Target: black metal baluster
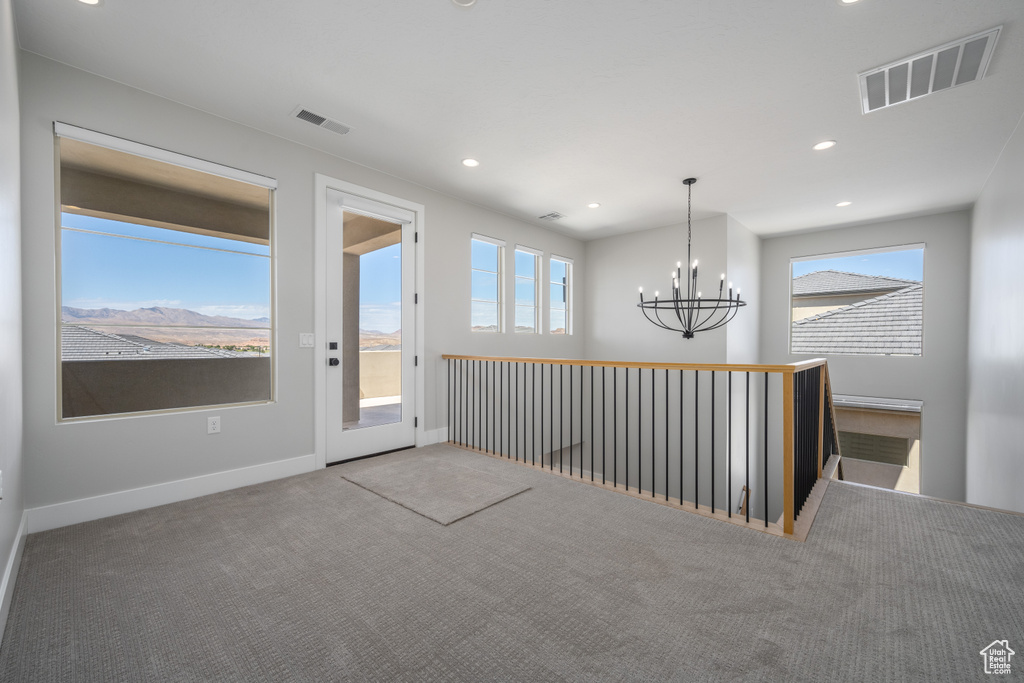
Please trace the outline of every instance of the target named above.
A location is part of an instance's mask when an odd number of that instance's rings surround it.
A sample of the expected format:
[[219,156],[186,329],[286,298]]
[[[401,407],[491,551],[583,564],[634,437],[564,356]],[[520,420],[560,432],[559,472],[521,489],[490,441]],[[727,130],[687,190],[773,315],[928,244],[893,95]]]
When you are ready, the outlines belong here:
[[543,428],[544,424],[543,420],[544,414],[544,382],[543,363],[540,367],[541,384],[540,401],[541,424],[540,427],[540,439],[542,455],[542,468],[543,466]]
[[768,527],[768,373],[764,372],[764,379],[765,388],[764,397],[764,492],[765,496],[764,507],[765,513],[764,517],[765,521],[765,527]]
[[584,399],[584,367],[580,364],[580,383],[579,388],[580,392],[579,396],[580,416],[580,436],[581,440],[580,449],[580,472],[581,480],[584,476],[583,471],[583,456],[584,450],[583,445],[584,441],[584,437],[583,433],[584,429],[584,411],[583,407]]
[[715,510],[715,415],[716,411],[715,392],[715,371],[711,371],[711,458],[710,462],[711,480],[711,510],[713,514]]
[[665,500],[668,501],[669,497],[669,469],[668,467],[669,453],[669,371],[667,367],[665,370],[665,474],[664,478],[665,492]]
[[681,506],[684,498],[684,491],[683,487],[684,483],[684,371],[680,369],[679,374],[679,476],[679,502]]
[[699,509],[699,411],[699,371],[695,371],[694,394],[695,399],[694,412],[695,417],[694,432],[694,459],[695,481],[695,498],[694,503],[696,509]]
[[624,405],[625,413],[625,482],[626,491],[629,491],[629,371],[628,366],[625,370],[625,378],[624,382],[625,390],[625,401]]
[[606,415],[606,366],[602,366],[602,484],[606,484],[606,469],[607,457],[606,438],[607,434]]
[[[637,492],[642,494],[642,440],[643,436],[642,421],[642,402],[643,398],[642,385],[642,368],[638,367],[637,371],[638,379],[638,388],[637,392],[638,404],[638,419],[637,428],[638,450],[638,462],[637,471],[638,475]],[[628,484],[628,475],[627,477],[627,486]]]
[[617,425],[617,367],[613,367],[613,486],[617,487]]
[[503,400],[504,383],[503,362],[498,361],[497,367],[498,387],[498,400],[497,417],[498,421],[497,430],[497,447],[499,455],[504,455],[503,443],[504,439],[503,422],[503,409],[504,405]]
[[512,371],[514,375],[514,388],[513,392],[514,400],[512,425],[514,430],[514,435],[510,434],[511,443],[510,446],[513,450],[515,457],[515,462],[519,461],[520,440],[519,435],[519,384],[518,380],[519,376],[519,362],[512,363]]
[[732,436],[731,432],[732,412],[732,371],[728,371],[727,376],[727,399],[728,403],[727,408],[727,516],[731,519],[731,489],[732,457]]
[[746,522],[749,523],[750,519],[750,503],[751,495],[749,471],[750,431],[750,372],[746,372],[746,408],[745,412],[746,424],[745,468],[745,499],[744,504],[746,515]]
[[565,396],[564,391],[564,366],[559,364],[559,429],[559,472],[563,473],[563,455],[564,447],[563,443],[564,425]]
[[553,457],[554,453],[553,444],[554,430],[553,407],[554,403],[553,398],[553,388],[554,384],[553,371],[554,366],[552,363],[549,367],[549,377],[550,381],[549,386],[549,420],[550,424],[549,433],[549,470],[553,470]]
[[655,462],[656,440],[655,432],[656,428],[655,390],[655,370],[651,367],[651,395],[652,399],[651,406],[651,432],[652,436],[651,443],[651,458],[650,462],[651,490],[652,498],[655,497],[656,480],[655,471]]
[[[591,475],[591,481],[594,481],[594,450],[595,446],[594,439],[594,396],[595,392],[594,379],[594,366],[590,365],[590,407],[591,419],[590,424],[591,428],[590,433],[590,453]],[[582,450],[581,452],[581,464],[582,462]]]

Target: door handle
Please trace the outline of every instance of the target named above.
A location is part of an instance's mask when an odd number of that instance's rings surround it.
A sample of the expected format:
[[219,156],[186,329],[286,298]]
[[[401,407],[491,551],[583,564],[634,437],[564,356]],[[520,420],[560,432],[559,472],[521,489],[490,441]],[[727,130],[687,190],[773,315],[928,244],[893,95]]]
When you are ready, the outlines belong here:
[[333,366],[338,366],[340,363],[339,359],[335,357],[332,357],[328,359],[329,366],[335,367]]

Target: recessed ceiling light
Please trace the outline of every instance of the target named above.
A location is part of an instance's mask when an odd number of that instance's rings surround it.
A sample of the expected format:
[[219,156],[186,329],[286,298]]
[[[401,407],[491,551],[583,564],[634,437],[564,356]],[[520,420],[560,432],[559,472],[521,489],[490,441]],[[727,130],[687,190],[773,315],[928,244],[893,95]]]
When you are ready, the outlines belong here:
[[852,202],[848,201],[842,201],[838,203],[835,205],[838,207],[845,207],[851,205]]
[[848,5],[853,4],[859,1],[860,0],[838,0],[840,5]]
[[89,5],[98,5],[100,0],[79,0],[81,3]]
[[479,161],[471,158],[467,158],[462,160],[463,165],[470,167],[475,167],[479,166]]
[[469,7],[475,4],[476,0],[451,0],[456,5],[462,7]]
[[597,203],[596,202],[588,204],[588,208],[592,208],[593,209],[598,208],[601,206],[600,203]]
[[835,140],[825,140],[814,145],[813,148],[816,151],[820,151],[828,149],[835,146],[837,144]]

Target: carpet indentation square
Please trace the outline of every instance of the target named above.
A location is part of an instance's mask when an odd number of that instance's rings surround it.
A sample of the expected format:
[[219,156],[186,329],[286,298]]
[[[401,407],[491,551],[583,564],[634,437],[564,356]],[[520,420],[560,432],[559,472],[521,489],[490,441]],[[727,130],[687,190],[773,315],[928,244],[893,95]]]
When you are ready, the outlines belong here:
[[525,491],[531,487],[472,468],[465,467],[435,458],[426,457],[386,463],[347,473],[342,478],[442,525],[446,526]]

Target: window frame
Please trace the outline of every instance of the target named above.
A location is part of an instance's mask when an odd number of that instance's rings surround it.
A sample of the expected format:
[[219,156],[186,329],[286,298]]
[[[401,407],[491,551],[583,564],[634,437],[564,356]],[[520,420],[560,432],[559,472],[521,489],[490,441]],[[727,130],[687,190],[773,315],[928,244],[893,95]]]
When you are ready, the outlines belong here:
[[[574,307],[572,303],[574,294],[573,271],[574,260],[570,258],[552,254],[547,259],[548,266],[547,277],[548,320],[547,329],[549,335],[568,336],[573,335],[573,319]],[[565,286],[565,333],[554,332],[551,320],[552,304],[551,285],[557,285]],[[552,278],[551,263],[555,261],[565,264],[566,273],[564,282],[555,282]]]
[[[513,331],[518,334],[542,334],[540,290],[541,275],[544,252],[521,244],[516,244],[513,253]],[[518,318],[517,314],[520,307],[527,308],[527,306],[518,304],[518,285],[520,279],[532,281],[534,289],[533,312],[533,329],[529,331],[520,331],[516,322]],[[534,276],[530,278],[518,275],[516,255],[520,252],[533,256],[534,262]]]
[[[277,402],[278,372],[277,279],[277,262],[276,179],[203,159],[56,121],[53,123],[54,165],[54,244],[55,388],[54,414],[56,424],[118,420],[158,415],[215,410],[238,407],[273,404]],[[195,405],[65,417],[63,405],[62,309],[64,305],[62,281],[64,267],[63,250],[63,236],[64,230],[61,176],[62,168],[61,139],[77,141],[146,159],[261,187],[268,191],[267,225],[269,292],[269,325],[267,329],[269,344],[269,398],[257,400]],[[200,231],[178,230],[187,234],[204,234]]]
[[[505,308],[504,275],[505,266],[504,262],[506,241],[473,232],[471,236],[470,247],[470,295],[469,299],[470,305],[470,331],[476,333],[482,333],[501,334],[505,332],[505,324],[504,320]],[[472,308],[475,302],[492,304],[496,302],[475,299],[473,295],[473,272],[495,274],[497,282],[497,322],[494,330],[480,329],[474,329]],[[472,241],[477,241],[492,245],[497,248],[497,272],[480,270],[473,267],[472,256]]]
[[925,326],[924,322],[926,297],[926,292],[922,291],[922,306],[921,353],[916,355],[873,354],[861,353],[839,353],[824,351],[793,352],[793,326],[796,321],[793,320],[793,300],[794,264],[811,261],[820,261],[830,259],[909,251],[920,251],[922,264],[921,285],[924,290],[927,266],[927,246],[924,242],[845,250],[841,251],[790,257],[789,262],[788,300],[787,313],[789,320],[787,328],[787,341],[786,352],[793,356],[821,355],[831,357],[918,359],[925,357]]

